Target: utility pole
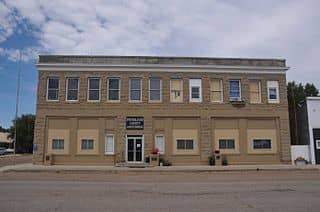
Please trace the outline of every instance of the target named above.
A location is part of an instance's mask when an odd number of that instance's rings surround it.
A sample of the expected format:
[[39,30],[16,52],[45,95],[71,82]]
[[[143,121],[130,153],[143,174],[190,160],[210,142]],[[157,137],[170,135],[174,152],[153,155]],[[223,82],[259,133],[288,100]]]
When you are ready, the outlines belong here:
[[13,145],[14,149],[14,157],[15,159],[16,149],[17,132],[17,120],[18,116],[19,102],[20,87],[20,83],[21,67],[21,59],[22,55],[21,54],[21,50],[19,50],[19,61],[17,77],[17,85],[16,98],[16,102],[15,119],[15,128],[14,141]]

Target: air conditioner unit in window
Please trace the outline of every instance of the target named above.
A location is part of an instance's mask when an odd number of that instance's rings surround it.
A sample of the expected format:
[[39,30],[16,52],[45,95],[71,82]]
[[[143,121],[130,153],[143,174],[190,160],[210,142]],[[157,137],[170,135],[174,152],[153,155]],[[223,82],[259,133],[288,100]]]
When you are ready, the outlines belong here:
[[232,101],[242,101],[240,97],[230,97],[229,100]]

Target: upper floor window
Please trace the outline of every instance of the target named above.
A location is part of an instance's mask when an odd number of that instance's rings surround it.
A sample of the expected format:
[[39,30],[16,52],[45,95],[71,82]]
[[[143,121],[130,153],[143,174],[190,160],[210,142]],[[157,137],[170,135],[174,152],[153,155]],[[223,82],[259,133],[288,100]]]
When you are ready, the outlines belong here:
[[156,78],[152,78],[150,79],[149,80],[149,100],[151,101],[155,101],[160,102],[161,100],[161,79]]
[[59,99],[59,78],[55,77],[50,77],[49,79],[48,77],[47,84],[47,101],[58,101]]
[[250,99],[250,103],[261,103],[261,84],[259,80],[253,80],[255,81],[250,81],[249,83]]
[[183,102],[183,83],[182,79],[171,79],[170,82],[170,101],[173,102]]
[[100,78],[88,78],[88,101],[100,101]]
[[189,82],[190,97],[188,98],[190,98],[190,102],[201,102],[202,100],[202,92],[201,83],[201,79],[190,79]]
[[129,100],[135,102],[141,102],[142,100],[142,79],[140,78],[131,78],[129,82]]
[[212,79],[210,83],[210,93],[211,101],[214,102],[223,102],[223,81],[220,79]]
[[268,102],[271,103],[278,103],[280,102],[279,97],[279,86],[278,81],[269,81],[267,82],[268,94]]
[[69,78],[67,79],[66,88],[67,86],[66,90],[67,94],[66,92],[66,100],[69,101],[77,101],[78,99],[79,82],[79,79],[77,78]]
[[120,79],[118,78],[109,78],[108,81],[108,100],[111,101],[120,101]]
[[241,101],[241,84],[240,80],[230,80],[229,83],[229,100],[232,101]]

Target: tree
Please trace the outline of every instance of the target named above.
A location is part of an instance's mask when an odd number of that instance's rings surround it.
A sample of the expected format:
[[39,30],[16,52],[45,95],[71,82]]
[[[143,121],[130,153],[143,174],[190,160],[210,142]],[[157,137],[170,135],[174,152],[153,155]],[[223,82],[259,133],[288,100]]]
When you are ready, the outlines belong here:
[[[19,153],[32,153],[33,149],[34,126],[35,120],[35,116],[31,114],[27,114],[25,115],[21,115],[23,116],[17,118],[17,129],[16,148],[16,152]],[[13,120],[13,125],[9,130],[9,138],[14,139],[15,135],[15,120]]]
[[301,83],[297,84],[293,81],[288,83],[287,88],[288,105],[289,113],[290,128],[291,144],[299,144],[298,127],[298,121],[297,108],[301,106],[301,102],[302,104],[308,96],[318,96],[319,92],[315,85],[313,84],[307,83],[305,86]]
[[9,132],[9,130],[4,128],[1,126],[0,127],[0,132]]

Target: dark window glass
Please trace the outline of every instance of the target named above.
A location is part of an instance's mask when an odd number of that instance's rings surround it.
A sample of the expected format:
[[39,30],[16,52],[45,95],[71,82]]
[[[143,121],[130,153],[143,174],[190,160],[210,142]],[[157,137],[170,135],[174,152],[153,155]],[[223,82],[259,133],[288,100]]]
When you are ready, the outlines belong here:
[[200,89],[199,87],[192,87],[191,90],[192,94],[191,92],[191,97],[196,99],[200,98],[200,91],[199,93]]
[[99,101],[100,99],[100,79],[98,78],[89,78],[89,92],[88,90],[89,94],[88,99],[89,100]]
[[177,149],[180,150],[184,150],[185,148],[185,140],[177,140]]
[[269,139],[254,139],[253,142],[253,148],[256,149],[271,149],[271,140]]
[[194,148],[194,141],[191,139],[178,139],[177,142],[177,149],[180,150],[193,150]]
[[76,78],[69,78],[71,79],[66,79],[68,80],[67,83],[67,100],[78,100],[78,84],[79,80]]
[[149,84],[150,82],[150,97],[149,97],[151,101],[160,101],[161,99],[161,80],[159,79],[150,79]]
[[229,83],[229,97],[234,98],[239,98],[240,96],[240,81],[238,80],[230,80]]
[[64,148],[64,140],[62,139],[53,139],[52,142],[52,149],[55,150],[63,150]]
[[50,78],[49,77],[48,82],[47,99],[50,100],[58,100],[59,96],[59,79],[57,78]]
[[81,149],[84,150],[92,150],[94,146],[94,140],[92,139],[82,139],[81,142]]
[[108,88],[108,100],[119,100],[120,98],[120,80],[118,79],[109,79]]
[[193,140],[186,140],[186,149],[188,150],[192,150],[194,148],[194,144]]
[[235,149],[235,140],[233,139],[219,139],[219,149]]
[[269,88],[269,99],[277,99],[277,89],[275,88]]
[[130,100],[136,101],[140,101],[141,99],[141,79],[130,79]]
[[131,89],[136,89],[140,90],[141,88],[141,79],[130,79],[130,83]]

